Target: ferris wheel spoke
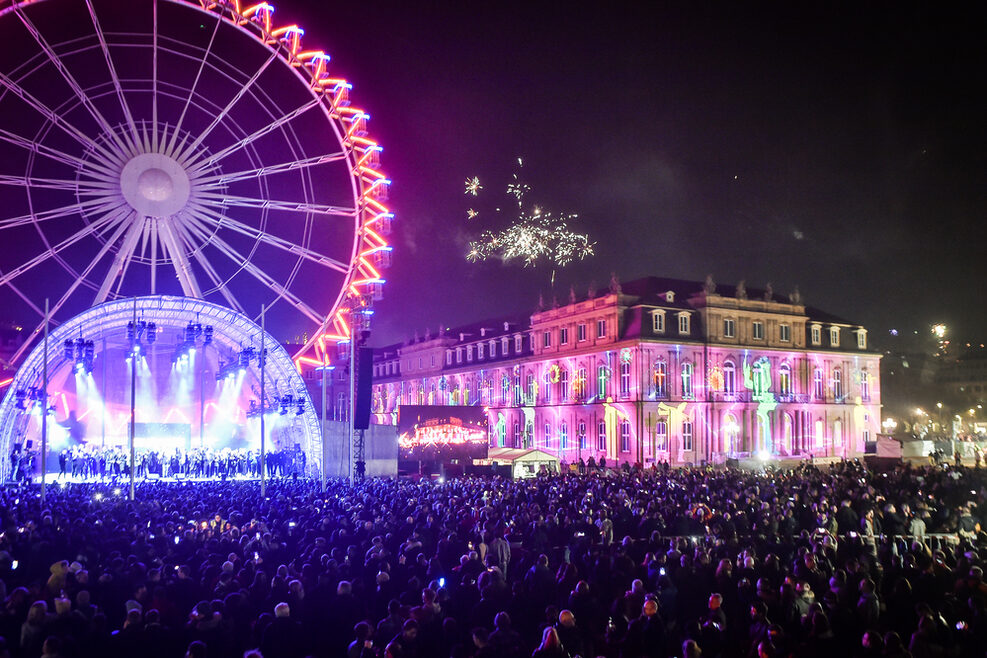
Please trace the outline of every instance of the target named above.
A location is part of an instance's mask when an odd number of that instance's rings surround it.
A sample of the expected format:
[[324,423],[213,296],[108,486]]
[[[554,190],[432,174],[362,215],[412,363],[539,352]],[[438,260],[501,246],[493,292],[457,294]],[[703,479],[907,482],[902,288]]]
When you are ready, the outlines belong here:
[[133,142],[136,143],[139,139],[135,122],[124,95],[121,83],[111,56],[106,38],[94,9],[92,0],[86,0],[86,4],[108,69],[116,92],[117,97],[129,128],[131,132]]
[[222,23],[222,16],[217,16],[216,23],[199,66],[196,76],[192,84],[182,110],[180,114],[168,145],[164,153],[170,157],[174,157],[174,152],[177,140],[186,115],[194,97],[200,79],[211,53],[216,36]]
[[56,68],[82,104],[93,118],[100,126],[104,133],[110,136],[122,153],[131,150],[122,141],[110,124],[88,96],[62,60],[33,23],[20,8],[20,6],[16,6],[15,11],[25,27],[52,64]]
[[202,293],[188,259],[185,249],[185,245],[179,234],[175,231],[172,217],[158,218],[158,227],[162,246],[170,257],[183,292],[186,297],[202,298]]
[[127,228],[127,224],[122,220],[131,213],[129,208],[119,208],[115,211],[110,213],[118,223],[111,236],[92,259],[87,267],[75,279],[72,284],[50,310],[50,315],[55,315],[80,285],[87,281],[90,274],[105,257],[112,247]]
[[197,188],[212,189],[233,182],[241,180],[273,175],[344,160],[346,160],[346,152],[337,152],[261,167],[254,169],[213,175],[199,178],[194,181]]
[[[77,192],[81,194],[99,194],[105,191],[101,184],[85,181],[79,181],[64,179],[41,178],[29,176],[0,175],[0,185],[19,187],[28,187],[38,189],[48,189]],[[88,188],[85,192],[79,187]],[[108,185],[105,189],[110,189]]]
[[294,110],[282,116],[265,126],[235,143],[221,150],[203,161],[184,163],[188,168],[190,177],[194,177],[200,173],[206,171],[212,166],[225,158],[291,121],[320,104],[319,98],[315,98],[298,107]]
[[[215,269],[206,257],[202,248],[191,249],[192,256],[203,270],[208,278],[232,308],[242,313],[245,312],[242,306],[229,289],[225,282],[222,281]],[[182,236],[185,242],[191,244],[195,242],[182,222],[175,222],[175,228]]]
[[339,261],[307,248],[293,243],[278,236],[263,231],[216,212],[206,207],[201,207],[201,213],[216,226],[228,228],[250,238],[260,240],[265,243],[325,267],[344,274],[348,273],[349,269],[347,265]]
[[152,124],[153,128],[152,139],[152,149],[156,152],[158,148],[158,0],[152,0],[152,99]]
[[244,256],[218,236],[209,236],[202,227],[193,220],[188,223],[188,227],[194,227],[195,232],[200,233],[200,237],[209,238],[209,243],[228,258],[235,264],[285,299],[299,311],[315,323],[323,321],[316,312],[293,293],[259,268]]
[[95,233],[107,224],[120,220],[111,211],[91,222],[85,227],[56,245],[52,246],[21,265],[0,277],[0,288],[28,271],[54,257],[62,251],[78,242],[84,238]]
[[66,120],[13,80],[4,74],[0,72],[0,86],[9,90],[38,113],[78,142],[83,146],[100,152],[104,157],[116,162],[120,162],[120,157],[97,142]]
[[242,207],[316,214],[346,217],[352,218],[356,216],[357,210],[322,204],[300,203],[286,201],[226,195],[215,192],[196,192],[197,202],[212,208]]
[[275,48],[268,58],[246,83],[242,84],[234,96],[224,108],[215,116],[213,120],[183,152],[175,158],[181,162],[185,162],[198,148],[215,128],[224,121],[226,117],[233,108],[250,89],[267,69],[278,58],[278,52]]
[[109,207],[117,204],[116,200],[110,201],[104,198],[90,200],[56,208],[0,220],[0,230],[18,227],[68,216],[90,208]]
[[[17,286],[11,282],[6,285],[33,310],[40,316],[43,316],[43,312],[40,307],[36,304],[34,300],[27,295]],[[11,362],[16,361],[12,357]],[[2,275],[1,271],[0,275]]]
[[156,294],[157,266],[158,240],[159,233],[156,224],[151,227],[150,234],[151,260],[150,258],[150,287],[152,296]]
[[130,223],[122,239],[122,242],[114,258],[94,299],[94,305],[106,301],[114,282],[119,277],[121,281],[138,240],[144,228],[144,218],[137,218],[132,211],[125,215],[124,225],[129,219]]
[[83,169],[86,175],[109,182],[114,180],[112,171],[94,162],[85,160],[37,142],[33,141],[4,129],[0,127],[0,140],[10,144],[18,146],[26,150],[59,162],[74,169]]

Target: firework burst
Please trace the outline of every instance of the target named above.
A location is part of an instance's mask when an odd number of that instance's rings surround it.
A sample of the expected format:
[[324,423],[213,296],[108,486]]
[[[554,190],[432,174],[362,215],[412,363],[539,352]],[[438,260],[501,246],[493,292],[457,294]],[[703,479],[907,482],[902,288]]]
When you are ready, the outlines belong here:
[[479,191],[483,189],[483,188],[478,177],[474,176],[474,177],[466,179],[465,184],[465,194],[470,194],[474,196],[478,196]]
[[[593,255],[595,243],[591,242],[588,235],[571,230],[569,223],[579,217],[575,214],[557,214],[535,205],[529,211],[525,209],[524,199],[531,189],[520,177],[516,170],[505,192],[516,200],[518,211],[517,217],[506,228],[496,231],[487,230],[482,232],[477,239],[469,242],[466,258],[471,263],[498,257],[505,262],[522,262],[524,267],[534,267],[542,263],[552,264],[553,269],[564,267],[576,260],[581,260]],[[467,213],[470,220],[479,214],[471,208]],[[519,167],[523,166],[522,160],[518,158]]]

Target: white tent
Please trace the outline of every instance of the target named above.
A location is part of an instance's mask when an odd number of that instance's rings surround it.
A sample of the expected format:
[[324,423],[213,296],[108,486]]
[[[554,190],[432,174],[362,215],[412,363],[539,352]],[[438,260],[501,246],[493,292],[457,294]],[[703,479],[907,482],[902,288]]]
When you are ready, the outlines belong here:
[[550,473],[559,473],[559,459],[552,454],[535,449],[499,448],[490,448],[487,459],[482,462],[497,465],[510,465],[512,469],[512,477],[516,479],[534,477],[538,475],[543,465]]

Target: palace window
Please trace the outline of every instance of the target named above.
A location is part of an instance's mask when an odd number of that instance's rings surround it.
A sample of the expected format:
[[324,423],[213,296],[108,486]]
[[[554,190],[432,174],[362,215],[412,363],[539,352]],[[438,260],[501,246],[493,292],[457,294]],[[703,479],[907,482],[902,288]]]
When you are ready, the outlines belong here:
[[839,347],[840,343],[840,331],[839,327],[831,327],[829,331],[830,337],[830,342],[831,346],[835,347]]
[[862,330],[857,330],[857,347],[862,350],[867,348],[866,332]]
[[781,324],[779,327],[779,335],[780,341],[785,342],[791,342],[791,326],[788,324]]
[[568,432],[567,423],[563,421],[560,425],[559,433],[560,449],[565,451],[568,447]]
[[683,313],[678,316],[678,329],[680,335],[688,335],[690,332],[690,317],[688,313]]
[[816,400],[825,400],[825,395],[823,373],[820,368],[816,368],[813,373],[813,395]]
[[606,337],[606,319],[601,319],[597,321],[597,338],[602,338]]
[[564,345],[568,344],[569,340],[569,332],[568,327],[561,327],[560,330],[560,345]]
[[620,452],[630,452],[630,431],[631,433],[630,423],[626,418],[620,422]]
[[[523,340],[523,336],[519,334],[514,337],[514,345],[515,353],[519,354],[522,352]],[[504,352],[506,355],[506,347]]]
[[607,450],[606,439],[606,425],[605,421],[600,421],[598,424],[597,449],[604,452]]
[[463,351],[463,347],[462,349],[461,347],[456,349],[456,360],[457,364],[462,363]]
[[752,324],[752,336],[754,340],[764,340],[764,323],[760,321],[754,321]]
[[658,361],[654,364],[653,371],[653,386],[656,398],[663,398],[667,397],[667,367],[665,361]]
[[782,396],[790,396],[792,393],[792,386],[791,367],[787,363],[781,365],[779,368],[779,394]]
[[668,447],[667,442],[667,422],[664,420],[658,420],[655,425],[655,431],[656,451],[662,452],[667,451]]
[[655,311],[652,316],[653,328],[653,332],[661,334],[665,332],[665,315],[664,311]]
[[494,339],[489,342],[489,356],[491,359],[497,357],[497,343]]
[[812,325],[810,331],[811,337],[811,341],[812,345],[821,345],[821,327],[818,325]]
[[550,423],[546,422],[544,426],[544,444],[546,448],[550,447],[551,437],[551,427]]
[[682,426],[682,451],[693,451],[693,423],[689,420],[684,420]]
[[503,356],[507,356],[509,352],[509,338],[505,336],[501,340],[501,352]]
[[608,371],[606,365],[599,365],[597,375],[598,383],[598,393],[601,399],[605,399],[607,395]]
[[723,320],[723,333],[724,337],[729,338],[735,337],[735,319],[728,318]]
[[578,438],[577,436],[578,441],[579,449],[584,450],[587,448],[586,425],[585,421],[580,421],[577,426]]
[[631,365],[630,363],[622,361],[620,365],[620,373],[619,392],[620,396],[625,398],[630,395]]
[[484,358],[485,345],[482,343],[478,343],[477,346],[477,356],[478,360],[483,360]]
[[843,388],[843,382],[842,369],[836,368],[833,372],[833,394],[837,401],[841,401],[844,395]]
[[543,348],[547,348],[551,346],[551,332],[546,330],[543,334]]
[[466,354],[467,362],[472,362],[473,360],[473,347],[474,346],[470,345],[466,347]]
[[513,379],[514,397],[514,406],[521,406],[522,404],[523,391],[521,387],[521,373],[515,374]]
[[736,366],[732,360],[728,360],[724,362],[723,369],[723,390],[726,395],[733,395],[736,391]]
[[693,396],[693,382],[692,384],[693,366],[691,363],[684,363],[681,368],[682,390],[682,398],[687,399],[691,399]]
[[577,327],[577,340],[580,342],[587,340],[587,332],[585,323],[580,323]]
[[559,394],[560,396],[559,401],[563,403],[569,400],[569,389],[568,370],[564,367],[560,367],[559,378]]
[[870,380],[869,373],[865,370],[860,373],[860,385],[861,399],[865,401],[870,401]]

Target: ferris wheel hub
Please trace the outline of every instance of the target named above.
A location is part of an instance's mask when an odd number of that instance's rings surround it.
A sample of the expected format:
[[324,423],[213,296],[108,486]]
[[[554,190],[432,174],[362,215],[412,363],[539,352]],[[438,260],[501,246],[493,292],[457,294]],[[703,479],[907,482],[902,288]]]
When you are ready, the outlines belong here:
[[120,182],[123,195],[129,205],[143,217],[166,217],[174,215],[186,206],[191,192],[191,185],[185,169],[173,158],[157,153],[145,153],[133,157],[122,169]]

